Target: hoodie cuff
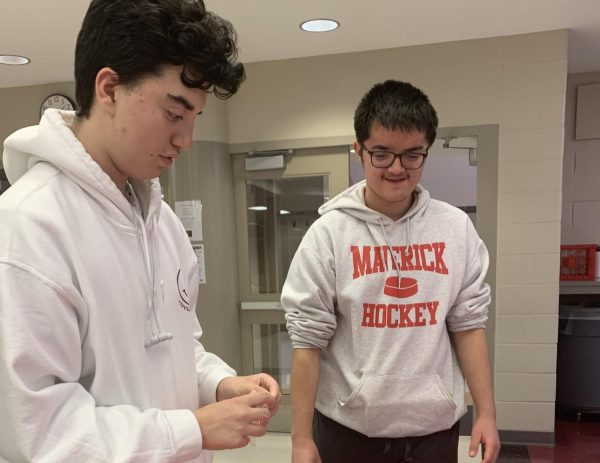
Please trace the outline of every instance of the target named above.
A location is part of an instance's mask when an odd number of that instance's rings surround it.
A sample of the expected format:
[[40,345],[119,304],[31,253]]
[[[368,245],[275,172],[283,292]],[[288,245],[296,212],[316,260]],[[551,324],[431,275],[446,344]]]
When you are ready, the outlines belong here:
[[199,385],[199,401],[201,406],[203,406],[217,402],[217,387],[222,380],[228,377],[237,376],[236,372],[232,368],[224,367],[213,373],[209,377],[204,379],[201,385]]
[[202,436],[199,424],[191,410],[167,410],[164,413],[171,430],[172,440],[175,453],[177,456],[178,461],[186,461],[198,458],[203,451],[202,446]]

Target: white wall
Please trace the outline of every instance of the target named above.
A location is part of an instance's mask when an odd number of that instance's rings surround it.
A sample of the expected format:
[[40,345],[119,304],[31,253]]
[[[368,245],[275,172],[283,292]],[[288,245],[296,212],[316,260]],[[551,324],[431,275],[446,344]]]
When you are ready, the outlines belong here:
[[207,99],[206,105],[203,109],[203,113],[196,118],[193,135],[193,139],[205,141],[227,143],[228,139],[227,110],[227,100],[218,99],[213,93],[209,93]]

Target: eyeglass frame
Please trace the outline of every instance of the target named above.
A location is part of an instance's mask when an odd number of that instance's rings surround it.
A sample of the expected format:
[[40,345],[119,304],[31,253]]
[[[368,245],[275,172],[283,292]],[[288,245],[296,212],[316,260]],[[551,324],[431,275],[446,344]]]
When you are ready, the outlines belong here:
[[[425,153],[419,152],[412,152],[396,153],[390,150],[385,150],[381,149],[375,150],[369,150],[365,145],[361,143],[360,146],[370,155],[371,161],[371,165],[376,168],[386,169],[392,166],[395,162],[396,158],[400,158],[400,164],[403,169],[410,170],[417,170],[421,168],[425,162],[428,155],[428,150],[425,151]],[[393,158],[390,164],[386,166],[376,166],[373,162],[373,154],[380,152],[393,154]],[[418,167],[405,167],[403,163],[404,155],[422,155],[422,160]]]

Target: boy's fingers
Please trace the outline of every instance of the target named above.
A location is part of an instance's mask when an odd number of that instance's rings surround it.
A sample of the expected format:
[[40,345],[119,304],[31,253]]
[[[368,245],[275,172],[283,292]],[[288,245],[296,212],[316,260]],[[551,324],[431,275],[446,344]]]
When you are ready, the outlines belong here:
[[479,444],[479,440],[471,436],[471,438],[469,448],[469,456],[474,458],[477,454]]

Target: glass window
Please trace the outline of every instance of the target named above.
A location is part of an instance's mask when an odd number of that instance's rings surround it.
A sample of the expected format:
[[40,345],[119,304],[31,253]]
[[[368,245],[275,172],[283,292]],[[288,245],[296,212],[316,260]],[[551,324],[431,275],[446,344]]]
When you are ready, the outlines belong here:
[[279,383],[283,393],[288,393],[290,386],[290,381],[292,357],[292,347],[287,333],[285,324],[252,324],[253,356],[253,373],[265,372],[274,377]]
[[327,176],[307,176],[260,180],[247,180],[246,189],[250,288],[251,294],[273,294],[281,291],[290,264],[296,250],[308,228],[319,217],[318,208],[328,199],[329,185]]

